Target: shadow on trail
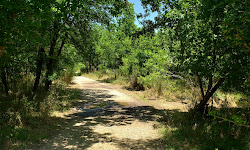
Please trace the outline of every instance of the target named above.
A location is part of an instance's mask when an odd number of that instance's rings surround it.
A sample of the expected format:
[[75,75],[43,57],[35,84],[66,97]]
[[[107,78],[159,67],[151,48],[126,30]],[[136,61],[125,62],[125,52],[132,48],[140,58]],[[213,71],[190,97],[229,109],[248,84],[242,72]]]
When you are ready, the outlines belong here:
[[[98,149],[95,145],[100,143],[113,145],[118,149],[133,149],[137,150],[146,149],[154,150],[177,149],[204,149],[213,150],[217,148],[222,149],[248,149],[248,140],[249,130],[247,129],[232,125],[227,122],[222,122],[219,120],[213,120],[213,118],[203,118],[197,114],[192,112],[180,112],[177,110],[159,110],[149,106],[128,107],[120,105],[113,100],[112,100],[115,96],[108,93],[108,91],[102,90],[87,89],[76,92],[76,97],[82,94],[81,98],[74,104],[77,109],[82,111],[68,116],[71,119],[65,119],[64,121],[65,127],[58,134],[54,134],[55,138],[42,143],[47,146],[42,149]],[[115,127],[121,130],[125,127],[130,125],[135,121],[147,123],[151,121],[158,121],[165,125],[164,138],[147,139],[125,138],[122,136],[113,136],[112,132],[112,127]],[[96,129],[96,127],[103,128],[103,133]],[[238,111],[242,111],[234,108],[229,112]],[[159,128],[159,127],[156,123],[154,127]],[[130,134],[137,134],[135,128],[135,132]]]
[[[95,131],[95,127],[98,126],[109,129],[109,127],[116,126],[116,127],[130,125],[135,121],[142,122],[156,121],[159,118],[155,116],[162,114],[162,111],[153,108],[148,106],[128,107],[120,105],[111,99],[116,95],[111,95],[105,90],[86,89],[82,91],[82,97],[74,103],[76,109],[81,110],[81,112],[76,113],[66,116],[71,119],[65,119],[64,128],[58,134],[54,134],[54,138],[43,142],[44,147],[41,147],[41,149],[85,149],[89,148],[92,149],[93,144],[102,143],[111,144],[119,149],[165,149],[165,146],[163,146],[162,142],[159,138],[153,139],[139,139],[121,138],[113,136],[108,132],[104,133]],[[79,90],[71,89],[73,93],[76,97],[79,96]]]

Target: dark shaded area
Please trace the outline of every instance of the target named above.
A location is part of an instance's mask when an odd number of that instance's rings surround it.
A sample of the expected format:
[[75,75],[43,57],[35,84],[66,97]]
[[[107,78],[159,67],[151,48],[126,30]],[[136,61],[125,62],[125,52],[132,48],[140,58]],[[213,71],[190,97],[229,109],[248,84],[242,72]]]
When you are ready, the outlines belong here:
[[133,87],[127,86],[129,87],[125,87],[126,90],[131,91],[144,91],[145,89],[143,85],[141,83],[140,85]]
[[46,55],[45,52],[44,48],[42,46],[40,47],[39,48],[38,52],[37,56],[38,55],[37,59],[36,70],[36,75],[34,85],[32,90],[34,91],[32,92],[36,92],[36,91],[39,85],[39,83],[41,76],[42,72],[42,68],[45,58]]
[[[2,93],[0,97],[1,102],[0,103],[0,149],[6,149],[6,147],[10,147],[14,142],[14,149],[24,148],[27,143],[36,143],[48,138],[52,136],[59,131],[61,126],[65,125],[65,119],[61,119],[56,117],[50,117],[49,114],[52,108],[54,110],[64,111],[72,107],[69,103],[64,104],[65,100],[69,99],[74,101],[81,98],[82,91],[73,89],[72,90],[63,88],[60,84],[56,87],[52,89],[54,94],[50,100],[52,101],[48,101],[47,100],[49,93],[44,90],[44,88],[39,87],[35,95],[29,90],[22,90],[19,92],[13,92],[7,96]],[[48,102],[40,107],[40,103],[45,103],[43,102],[47,101]],[[23,88],[31,89],[32,85]],[[51,107],[51,102],[54,104]],[[57,99],[51,99],[56,98]]]
[[[53,136],[58,134],[68,122],[67,121],[67,120],[56,117],[52,117],[32,116],[25,116],[25,117],[21,119],[25,120],[22,122],[23,126],[22,128],[15,128],[15,130],[12,136],[11,135],[11,140],[7,138],[3,139],[0,142],[0,148],[1,150],[8,149],[8,147],[11,149],[26,149],[26,144],[30,145],[39,143],[44,140],[50,140]],[[9,134],[9,130],[13,130],[11,126],[8,127],[10,128],[5,128],[5,130],[1,130],[1,134],[5,135]],[[16,145],[12,145],[11,147],[11,142],[15,143],[19,143]]]
[[[166,111],[164,117],[158,120],[164,122],[165,125],[171,127],[166,129],[165,134],[165,142],[168,143],[167,149],[177,149],[175,150],[184,149],[194,149],[215,150],[216,148],[224,150],[245,150],[249,149],[249,128],[225,121],[208,116],[202,117],[199,113],[191,111],[187,113],[168,111]],[[231,116],[238,114],[243,114],[241,117],[249,123],[249,109],[235,108],[228,108],[226,109],[217,110],[219,113],[228,118]]]

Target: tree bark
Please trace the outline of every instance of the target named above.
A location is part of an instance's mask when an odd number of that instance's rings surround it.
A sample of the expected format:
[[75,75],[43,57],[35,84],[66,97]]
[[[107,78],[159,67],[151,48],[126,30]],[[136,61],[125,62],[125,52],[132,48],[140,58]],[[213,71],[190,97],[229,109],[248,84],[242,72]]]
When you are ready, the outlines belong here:
[[56,44],[58,37],[59,32],[58,27],[58,22],[55,21],[54,24],[54,29],[52,41],[51,40],[49,55],[47,65],[46,64],[47,68],[45,85],[45,90],[48,91],[50,87],[51,83],[52,85],[52,80],[49,79],[49,77],[53,74],[54,58],[53,59]]
[[212,74],[209,78],[207,92],[205,93],[207,93],[211,90],[213,83],[213,79],[212,81],[213,77]]
[[5,71],[2,71],[1,74],[1,80],[4,86],[4,88],[6,95],[8,95],[9,89],[7,81],[7,79]]
[[40,78],[42,71],[42,66],[44,61],[45,51],[43,47],[40,47],[38,53],[37,67],[36,70],[36,77],[35,82],[33,88],[33,92],[36,92],[37,89],[39,84]]
[[60,48],[59,48],[57,56],[59,57],[60,56],[64,45],[67,37],[67,33],[66,33],[62,41]]
[[197,75],[199,85],[202,98],[203,100],[204,98],[204,91],[201,78],[198,76]]
[[212,98],[212,96],[218,88],[222,85],[225,80],[225,78],[220,78],[218,82],[216,84],[211,90],[206,92],[206,94],[202,100],[195,108],[197,110],[201,112],[204,112],[205,107],[210,98],[211,96]]
[[88,68],[89,71],[87,72],[92,72],[92,65],[90,61],[89,62],[89,70]]

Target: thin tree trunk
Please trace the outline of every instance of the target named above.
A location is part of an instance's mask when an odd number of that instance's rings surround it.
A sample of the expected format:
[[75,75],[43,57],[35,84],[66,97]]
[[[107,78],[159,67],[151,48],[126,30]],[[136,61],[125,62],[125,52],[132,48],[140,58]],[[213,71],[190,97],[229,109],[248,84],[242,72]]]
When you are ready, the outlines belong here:
[[38,53],[37,67],[36,70],[36,77],[33,89],[33,92],[36,92],[37,89],[39,84],[41,74],[42,70],[43,60],[44,62],[45,51],[43,47],[40,47]]
[[7,81],[7,79],[5,71],[2,71],[1,74],[1,80],[4,86],[4,88],[6,95],[8,95],[9,89]]
[[48,78],[53,74],[54,59],[53,57],[56,44],[58,37],[59,30],[58,29],[58,23],[56,22],[54,22],[54,33],[52,41],[51,41],[49,54],[47,66],[46,78],[45,81],[46,79],[45,84],[45,90],[48,91],[52,83],[52,80]]
[[67,33],[65,33],[65,35],[62,41],[60,48],[59,48],[57,56],[60,56],[64,45],[67,37]]
[[89,72],[92,72],[92,68],[90,60],[89,63]]
[[204,98],[204,91],[201,78],[197,75],[199,85],[202,98],[203,100]]
[[213,79],[212,81],[213,77],[212,74],[209,78],[207,92],[205,93],[207,93],[211,90],[213,83]]
[[212,98],[212,96],[218,88],[222,85],[225,80],[225,78],[220,78],[218,82],[216,84],[211,90],[211,91],[206,92],[206,94],[200,103],[196,106],[196,110],[203,112],[204,112],[205,107],[210,98],[211,96]]
[[[53,74],[53,70],[57,65],[58,64],[54,61],[53,57],[52,59],[49,59],[47,66],[47,71],[46,76],[47,74],[48,76],[48,77]],[[64,37],[57,53],[57,57],[59,57],[60,56],[64,45],[67,37],[67,32]],[[57,37],[56,40],[52,43],[51,47],[54,49],[51,49],[50,54],[52,57],[54,54],[55,48]],[[51,86],[52,82],[51,80],[46,80],[45,86],[47,91],[48,91],[50,86]],[[48,79],[47,76],[46,77],[46,79]]]

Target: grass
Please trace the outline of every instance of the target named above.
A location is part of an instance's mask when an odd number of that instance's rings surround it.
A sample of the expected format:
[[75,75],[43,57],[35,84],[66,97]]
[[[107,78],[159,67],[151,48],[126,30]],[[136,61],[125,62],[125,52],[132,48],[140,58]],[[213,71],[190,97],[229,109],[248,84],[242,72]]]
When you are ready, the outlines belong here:
[[[166,111],[164,117],[158,120],[166,126],[163,128],[162,133],[164,136],[165,143],[168,145],[166,149],[181,150],[215,150],[215,149],[222,150],[247,150],[250,148],[249,137],[249,129],[245,127],[241,126],[225,121],[218,120],[208,116],[207,117],[203,117],[191,111],[190,112]],[[224,113],[225,116],[232,115],[226,112],[229,112],[235,114],[239,113],[239,112],[243,115],[248,113],[248,110],[244,109],[230,109],[230,111],[220,110],[221,113]]]
[[[153,96],[159,98],[163,98],[168,100],[169,101],[183,100],[183,98],[189,99],[193,99],[193,95],[191,91],[192,89],[186,85],[187,84],[180,80],[166,80],[160,79],[162,80],[155,80],[151,82],[153,83],[144,83],[144,87],[146,87],[143,97],[149,98]],[[117,75],[117,79],[114,78],[114,73],[109,71],[107,71],[103,73],[103,71],[97,71],[92,73],[84,74],[84,76],[85,76],[92,79],[105,83],[117,84],[122,86],[126,88],[127,89],[132,90],[131,83],[133,84],[134,83],[134,78],[130,78],[128,79],[124,77],[120,76]],[[138,82],[141,83],[143,79],[139,78],[138,77]],[[133,80],[133,82],[129,80],[129,79]]]
[[[31,94],[27,93],[32,87],[32,85],[24,84],[23,86],[24,88],[19,88],[19,90],[13,90],[7,98],[3,93],[0,98],[0,99],[5,100],[0,102],[0,126],[0,149],[25,149],[29,144],[36,143],[48,138],[53,137],[53,133],[57,132],[64,123],[64,119],[52,116],[52,112],[58,111],[62,112],[66,111],[74,105],[74,100],[81,98],[81,91],[73,89],[66,88],[67,84],[59,82],[55,82],[49,93],[43,91],[43,88],[39,88],[38,91],[34,97],[30,97]],[[20,85],[16,86],[20,87]]]
[[52,108],[48,115],[40,115],[36,113],[30,113],[32,114],[26,116],[22,119],[23,121],[23,127],[19,128],[19,127],[16,128],[14,137],[12,140],[13,144],[11,149],[24,149],[28,147],[26,146],[34,143],[38,143],[45,139],[50,139],[54,134],[58,132],[65,123],[65,119],[64,118],[56,117],[55,113],[64,111],[64,112],[68,110],[73,104],[74,106],[74,100],[76,100],[80,99],[82,95],[80,90],[72,89],[64,89],[65,91],[61,93],[63,93],[67,95],[67,99],[61,100],[60,105],[56,104],[53,109]]
[[144,101],[148,101],[145,97],[141,96],[140,99]]
[[[139,93],[139,97],[143,97],[146,99],[156,99],[168,101],[183,101],[191,106],[191,107],[195,105],[195,103],[201,101],[200,90],[198,87],[192,87],[185,81],[180,79],[176,79],[164,78],[157,76],[147,76],[138,78],[138,82],[143,84],[146,90]],[[219,108],[225,107],[225,105],[232,107],[250,107],[248,102],[249,96],[245,96],[245,95],[241,93],[229,92],[224,92],[220,90],[217,90],[213,97],[213,106]],[[130,83],[131,83],[130,79],[134,80],[134,78],[126,78],[122,76],[117,75],[116,80],[114,77],[114,72],[106,70],[108,71],[98,71],[83,75],[95,80],[105,83],[117,84],[122,86],[129,90],[133,90]],[[212,103],[210,100],[210,104]]]
[[74,73],[72,71],[68,70],[67,69],[64,73],[63,71],[63,75],[58,79],[60,80],[67,84],[68,85],[71,83],[73,76]]
[[13,144],[11,147],[11,149],[15,150],[20,149],[26,149],[28,144],[38,143],[45,139],[47,139],[54,136],[52,135],[59,131],[64,123],[64,120],[56,117],[52,117],[48,116],[46,117],[40,116],[36,116],[30,115],[32,116],[27,116],[23,119],[24,121],[24,126],[21,128],[17,128],[15,132],[15,134],[12,140]]
[[[167,146],[166,149],[181,150],[191,149],[192,150],[224,150],[222,149],[231,150],[246,150],[250,148],[249,137],[249,129],[230,122],[209,116],[203,117],[191,111],[187,112],[181,112],[173,110],[166,110],[164,116],[158,120],[162,125],[162,133]],[[65,123],[65,118],[61,117],[59,113],[63,111],[67,111],[71,106],[76,104],[77,100],[81,98],[82,92],[81,90],[67,88],[59,82],[55,84],[47,98],[42,96],[43,92],[41,91],[38,96],[41,100],[39,112],[35,110],[33,103],[27,101],[27,98],[19,95],[13,95],[8,98],[11,99],[15,99],[14,103],[19,105],[10,105],[15,108],[19,108],[17,112],[11,111],[10,116],[12,117],[9,123],[15,124],[14,125],[9,128],[0,128],[2,134],[6,134],[3,132],[9,132],[9,138],[3,143],[13,142],[11,149],[26,149],[29,144],[38,143],[46,139],[50,139],[54,133],[58,132]],[[167,98],[176,101],[186,99],[193,99],[192,89],[186,86],[186,84],[178,80],[162,80],[159,86],[155,85],[145,91],[143,96],[139,95],[142,100],[149,102],[148,97],[154,95],[159,98]],[[225,93],[219,91],[215,94],[219,101],[226,98],[230,101],[236,99],[238,100],[237,103],[242,104],[247,107],[241,108],[228,108],[217,110],[222,116],[220,117],[232,119],[232,116],[237,116],[249,124],[248,120],[249,116],[249,107],[244,103],[248,103],[248,99],[241,94]],[[116,80],[111,74],[103,74],[99,75],[99,80],[106,83],[121,84],[119,85],[128,86],[128,80],[118,76]],[[90,108],[104,107],[108,104],[106,103],[101,103],[95,104]],[[94,74],[88,74],[89,77],[98,79],[98,77]],[[23,108],[29,108],[29,110],[21,109]]]
[[95,71],[97,72],[86,73],[88,74],[83,74],[84,76],[98,81],[104,83],[118,84],[124,86],[128,86],[129,84],[128,80],[125,78],[121,76],[116,75],[118,76],[117,77],[115,80],[115,76],[113,72],[109,71],[104,71],[106,72],[100,71]]
[[[163,125],[161,132],[164,138],[164,142],[168,145],[165,150],[246,150],[250,149],[249,128],[237,124],[237,119],[235,120],[236,124],[227,120],[233,120],[233,116],[238,116],[235,118],[239,118],[245,121],[249,125],[249,108],[248,97],[241,93],[225,92],[218,90],[213,97],[214,103],[218,104],[216,111],[223,118],[229,118],[224,120],[210,116],[202,116],[190,110],[189,112],[180,112],[176,110],[166,110],[164,116],[158,120]],[[181,80],[164,79],[159,82],[153,81],[151,85],[147,86],[149,83],[143,86],[147,87],[143,94],[138,96],[144,101],[150,101],[150,97],[156,97],[153,99],[167,99],[167,101],[189,101],[193,103],[200,98],[198,88],[191,87]],[[116,81],[112,76],[103,74],[101,79],[98,80],[108,83],[119,84],[123,86],[129,85],[127,80],[118,76]],[[94,79],[98,79],[94,73],[86,76]],[[127,82],[126,85],[122,82]],[[229,106],[235,106],[233,107],[227,107]]]

